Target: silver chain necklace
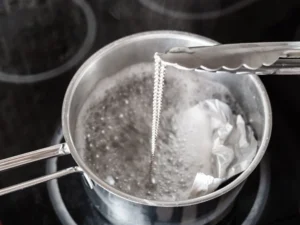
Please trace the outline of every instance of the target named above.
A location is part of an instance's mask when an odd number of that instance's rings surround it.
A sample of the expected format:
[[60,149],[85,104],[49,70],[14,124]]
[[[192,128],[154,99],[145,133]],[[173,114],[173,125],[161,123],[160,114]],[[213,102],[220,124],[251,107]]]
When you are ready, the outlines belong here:
[[153,98],[153,103],[152,124],[152,131],[151,148],[152,160],[155,154],[157,138],[158,134],[160,117],[161,108],[163,92],[164,84],[164,78],[166,70],[166,66],[165,64],[157,54],[155,54],[154,57],[154,77]]

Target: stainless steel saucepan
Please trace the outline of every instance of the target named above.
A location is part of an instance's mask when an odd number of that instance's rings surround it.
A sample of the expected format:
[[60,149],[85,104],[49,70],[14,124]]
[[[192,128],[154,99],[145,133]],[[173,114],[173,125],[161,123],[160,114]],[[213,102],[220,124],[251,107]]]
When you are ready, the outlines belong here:
[[[244,76],[234,75],[228,73],[212,74],[207,73],[208,78],[225,85],[232,93],[240,104],[243,110],[246,114],[246,118],[253,128],[260,145],[256,155],[253,161],[246,171],[241,174],[233,181],[224,187],[212,193],[205,196],[187,200],[174,202],[160,201],[151,201],[132,196],[122,192],[109,185],[95,174],[90,169],[83,160],[80,155],[74,141],[75,127],[81,107],[97,83],[107,76],[111,76],[124,68],[137,63],[144,62],[152,62],[154,53],[157,52],[162,52],[177,46],[207,46],[217,44],[217,43],[209,39],[196,35],[188,33],[171,31],[156,31],[137,34],[123,38],[112,43],[101,49],[85,62],[77,72],[70,83],[65,96],[62,111],[62,123],[64,136],[66,143],[53,146],[6,159],[0,160],[0,171],[6,170],[40,160],[64,155],[71,154],[78,166],[62,170],[58,172],[2,189],[0,191],[0,196],[5,194],[73,173],[82,173],[85,177],[90,187],[97,196],[102,199],[106,206],[106,210],[112,210],[114,207],[118,212],[120,218],[125,220],[126,214],[139,213],[144,216],[135,216],[135,224],[141,224],[148,220],[149,212],[153,213],[153,209],[168,207],[184,207],[191,206],[202,203],[205,208],[211,208],[210,203],[218,201],[220,196],[227,196],[233,193],[253,171],[261,160],[267,148],[271,132],[272,116],[269,99],[265,89],[259,78],[255,75]],[[130,222],[125,222],[122,224],[130,224]]]

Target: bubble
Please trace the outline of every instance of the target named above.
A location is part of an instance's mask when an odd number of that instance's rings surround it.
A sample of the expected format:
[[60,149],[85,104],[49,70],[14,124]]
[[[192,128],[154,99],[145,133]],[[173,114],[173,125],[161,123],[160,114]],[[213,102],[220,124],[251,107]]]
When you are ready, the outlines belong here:
[[170,192],[170,190],[166,189],[164,189],[163,192],[169,194]]
[[156,181],[154,177],[151,178],[151,183],[154,184],[156,184]]
[[107,176],[106,179],[106,181],[109,185],[114,186],[115,182],[115,181],[112,176]]

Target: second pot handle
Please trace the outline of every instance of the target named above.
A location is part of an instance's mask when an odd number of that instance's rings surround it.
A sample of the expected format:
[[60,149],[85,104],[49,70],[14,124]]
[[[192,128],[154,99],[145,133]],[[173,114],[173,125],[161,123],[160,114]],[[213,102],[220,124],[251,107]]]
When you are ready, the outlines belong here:
[[37,161],[54,157],[70,154],[70,152],[68,146],[64,143],[62,144],[54,145],[52,146],[33,151],[15,156],[1,160],[0,161],[0,172],[10,169],[14,168],[31,163]]
[[[61,144],[55,145],[49,147],[37,150],[27,153],[8,158],[6,159],[0,160],[0,172],[14,168],[34,162],[41,160],[64,155],[70,154],[68,147],[65,143]],[[8,187],[0,189],[0,196],[19,190],[29,187],[54,179],[70,174],[78,172],[82,172],[81,168],[76,166],[77,167],[72,167],[59,171],[55,173],[44,176]]]
[[0,189],[0,196],[20,190],[36,185],[53,179],[59,178],[63,176],[68,175],[73,173],[82,172],[81,168],[76,166],[77,167],[71,167],[60,171],[52,174],[47,175],[34,179],[24,182],[14,185],[4,188]]

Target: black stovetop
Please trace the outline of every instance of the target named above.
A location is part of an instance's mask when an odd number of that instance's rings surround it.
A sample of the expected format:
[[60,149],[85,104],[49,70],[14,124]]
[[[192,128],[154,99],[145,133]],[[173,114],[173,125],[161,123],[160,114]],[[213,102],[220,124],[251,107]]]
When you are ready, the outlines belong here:
[[[188,31],[212,38],[222,43],[265,41],[285,41],[300,40],[300,2],[296,0],[238,0],[234,1],[226,0],[203,1],[203,5],[197,6],[202,1],[189,0],[183,5],[170,0],[161,1],[155,0],[86,0],[95,15],[97,24],[96,38],[90,51],[72,68],[55,78],[36,83],[19,84],[0,82],[0,159],[23,153],[49,145],[52,138],[60,122],[60,116],[63,97],[68,84],[74,73],[84,59],[103,46],[121,37],[138,32],[150,30],[168,29]],[[272,137],[268,150],[271,167],[271,184],[270,195],[259,224],[264,225],[300,225],[300,162],[299,140],[300,110],[300,105],[298,101],[300,82],[300,77],[281,77],[269,76],[262,78],[270,97],[273,110],[274,121]],[[0,197],[0,220],[3,225],[28,224],[61,224],[51,204],[45,183],[28,189]],[[8,171],[0,174],[0,188],[45,174],[45,161]],[[44,58],[38,56],[27,57],[36,52],[26,52],[27,62],[38,63],[45,63]],[[164,6],[172,11],[158,11],[149,6],[149,2]],[[52,54],[53,42],[43,42],[42,48],[48,49],[48,54]],[[33,35],[37,40],[47,34],[47,30],[43,30],[43,34],[39,36],[36,30],[24,36]],[[3,0],[0,4],[0,19],[6,16],[2,9],[9,0]],[[226,11],[235,2],[248,2],[248,5],[239,4],[242,8],[234,8]],[[200,18],[182,18],[181,15],[205,15]],[[213,10],[226,13],[213,14],[207,13],[206,8]],[[6,31],[0,25],[0,42],[4,40],[1,35]],[[63,45],[60,49],[56,49],[55,54],[65,53]],[[11,29],[17,29],[12,16],[11,23]],[[0,44],[0,60],[3,55],[3,45]],[[239,203],[234,207],[241,207],[247,203],[245,197],[245,202]],[[50,1],[38,1],[48,6]],[[18,12],[20,6],[9,9]],[[68,40],[66,35],[65,39],[54,39],[62,42]],[[79,43],[82,36],[74,37]],[[47,61],[46,66],[53,65]],[[180,14],[171,12],[186,12]],[[49,29],[54,29],[49,26],[45,26]],[[36,40],[35,44],[42,43]],[[24,45],[30,42],[24,41]],[[16,52],[7,51],[12,54]]]

